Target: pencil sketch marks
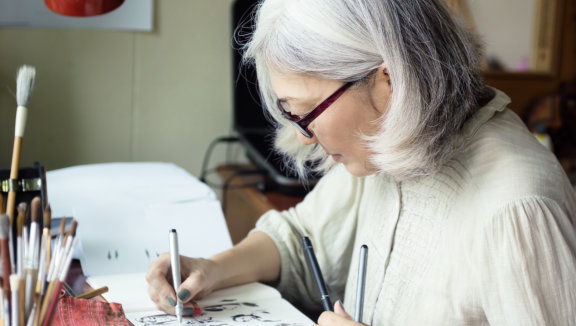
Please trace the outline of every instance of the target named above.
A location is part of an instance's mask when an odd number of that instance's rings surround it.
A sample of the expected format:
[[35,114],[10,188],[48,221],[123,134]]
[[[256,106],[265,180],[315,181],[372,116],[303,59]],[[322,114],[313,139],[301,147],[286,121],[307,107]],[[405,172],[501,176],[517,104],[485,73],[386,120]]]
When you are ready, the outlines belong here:
[[146,259],[150,261],[156,259],[161,255],[157,252],[154,253],[147,249],[144,250],[146,258]]
[[119,255],[118,250],[114,249],[112,250],[108,250],[107,255],[108,260],[118,259],[119,257]]

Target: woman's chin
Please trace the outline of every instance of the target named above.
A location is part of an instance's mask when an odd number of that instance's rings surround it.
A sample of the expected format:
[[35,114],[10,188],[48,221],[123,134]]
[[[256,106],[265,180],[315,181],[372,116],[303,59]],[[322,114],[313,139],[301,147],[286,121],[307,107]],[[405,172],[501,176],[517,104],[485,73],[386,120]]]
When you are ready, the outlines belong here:
[[369,169],[363,164],[345,163],[343,162],[344,165],[348,172],[354,176],[358,177],[362,177],[370,175],[376,173],[375,169]]

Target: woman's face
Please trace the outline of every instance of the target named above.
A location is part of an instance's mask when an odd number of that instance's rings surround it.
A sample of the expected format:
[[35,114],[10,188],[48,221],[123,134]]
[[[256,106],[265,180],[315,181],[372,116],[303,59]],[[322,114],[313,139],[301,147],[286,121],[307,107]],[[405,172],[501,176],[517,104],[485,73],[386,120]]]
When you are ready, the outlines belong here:
[[[312,122],[307,128],[313,133],[312,138],[307,138],[294,126],[294,131],[302,143],[306,145],[319,144],[333,160],[344,165],[350,173],[356,176],[365,176],[377,171],[369,159],[371,154],[360,134],[373,135],[377,132],[379,124],[375,121],[385,113],[391,92],[390,81],[385,67],[381,66],[370,79],[358,86],[354,85],[344,93]],[[342,86],[343,82],[294,73],[286,73],[270,68],[271,85],[276,95],[290,110],[290,114],[304,116],[335,91]]]

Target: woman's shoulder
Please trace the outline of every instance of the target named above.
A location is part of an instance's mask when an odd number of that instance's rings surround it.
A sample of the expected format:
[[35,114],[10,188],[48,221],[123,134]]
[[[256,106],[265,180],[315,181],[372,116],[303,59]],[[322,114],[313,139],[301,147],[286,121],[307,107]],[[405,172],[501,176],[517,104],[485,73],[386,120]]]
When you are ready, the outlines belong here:
[[517,202],[525,198],[539,198],[556,201],[565,205],[574,206],[576,194],[562,167],[552,152],[540,144],[533,134],[529,131],[518,116],[508,108],[497,113],[482,125],[470,139],[465,149],[456,158],[452,164],[465,181],[465,190],[477,200],[486,202],[495,207],[502,207],[510,203]]

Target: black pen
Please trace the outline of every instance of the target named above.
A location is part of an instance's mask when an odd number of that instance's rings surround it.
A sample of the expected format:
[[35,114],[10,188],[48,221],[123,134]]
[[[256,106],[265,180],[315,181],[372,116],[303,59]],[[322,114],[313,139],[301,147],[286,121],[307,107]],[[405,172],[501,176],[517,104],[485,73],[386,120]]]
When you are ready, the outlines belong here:
[[315,281],[321,296],[321,300],[325,311],[333,311],[333,306],[329,295],[318,263],[310,240],[307,236],[303,236],[302,239],[303,247],[304,251],[309,267],[312,271]]

